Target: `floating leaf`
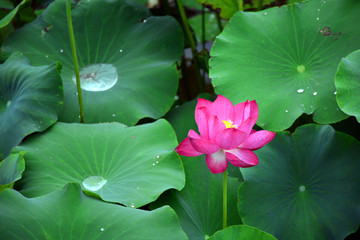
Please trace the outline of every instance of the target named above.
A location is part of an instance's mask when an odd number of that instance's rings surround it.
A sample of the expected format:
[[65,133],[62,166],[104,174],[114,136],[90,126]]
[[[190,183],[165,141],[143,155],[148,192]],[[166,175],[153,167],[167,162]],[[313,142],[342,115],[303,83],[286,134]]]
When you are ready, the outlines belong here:
[[244,225],[239,225],[235,226],[231,226],[224,229],[215,233],[215,234],[208,239],[209,240],[262,240],[276,240],[274,237],[269,234],[258,229],[250,226]]
[[257,155],[261,160],[258,166],[247,169],[241,169],[245,182],[240,186],[239,195],[239,206],[240,215],[244,223],[256,227],[272,234],[279,239],[301,240],[306,239],[337,239],[342,240],[349,234],[357,230],[360,220],[359,210],[360,206],[360,143],[350,136],[335,131],[332,127],[327,125],[323,126],[311,124],[299,127],[292,136],[287,132],[278,133],[274,140],[263,148],[257,151]]
[[142,206],[155,200],[163,192],[168,189],[173,188],[180,190],[184,185],[184,174],[181,162],[174,150],[177,144],[176,137],[170,125],[164,120],[158,120],[157,122],[128,128],[121,124],[117,123],[91,124],[77,124],[57,123],[44,134],[32,136],[14,150],[19,151],[25,151],[26,170],[21,181],[21,193],[29,197],[39,196],[61,188],[68,183],[77,183],[82,184],[83,189],[99,196],[105,201],[121,203],[134,208]]
[[[212,174],[206,165],[205,156],[200,156],[195,158],[182,157],[186,175],[186,184],[183,190],[179,191],[171,190],[162,195],[158,201],[152,206],[156,207],[165,205],[169,205],[174,209],[178,216],[182,227],[190,239],[204,239],[222,228],[222,192],[223,174]],[[175,130],[180,142],[190,129],[197,129],[194,118],[194,113],[196,101],[192,101],[170,112],[168,118]],[[237,190],[240,184],[240,179],[228,177],[228,220],[229,224],[240,224],[241,221],[237,212],[237,208],[236,204],[237,198]]]
[[11,154],[1,162],[0,163],[0,185],[6,185],[14,182],[20,179],[24,170],[25,170],[25,164],[23,156],[24,153],[19,153],[17,154]]
[[360,50],[358,50],[349,54],[349,55],[342,59],[338,67],[338,70],[335,77],[335,83],[337,91],[337,100],[341,110],[348,114],[356,117],[358,122],[360,122],[360,111],[359,107],[360,103],[360,91],[359,93],[360,85]]
[[[175,63],[183,52],[183,33],[176,20],[169,16],[159,17],[151,17],[148,9],[142,5],[133,1],[123,1],[97,0],[87,1],[83,0],[78,2],[72,13],[76,43],[78,52],[84,107],[85,122],[89,123],[117,121],[130,125],[134,124],[140,119],[145,117],[158,118],[164,115],[171,107],[177,90],[178,80],[178,75]],[[13,33],[4,43],[2,50],[5,55],[15,51],[20,51],[30,59],[33,64],[38,65],[46,64],[55,60],[63,63],[63,70],[61,75],[64,83],[64,107],[59,120],[67,122],[79,122],[79,111],[71,50],[67,26],[64,0],[56,0],[44,11],[39,18]]]
[[146,211],[128,208],[113,204],[105,203],[101,201],[87,196],[83,194],[78,184],[68,184],[65,188],[47,195],[35,198],[26,198],[16,191],[8,189],[0,193],[0,239],[76,239],[80,240],[97,239],[102,239],[106,240],[111,239],[126,239],[130,240],[145,239],[153,239],[154,235],[158,239],[168,240],[169,239],[187,239],[180,227],[176,216],[172,209],[167,206],[153,211]]
[[18,53],[13,53],[4,64],[0,65],[0,155],[0,159],[4,158],[10,154],[11,149],[19,143],[26,136],[31,133],[43,131],[57,121],[58,115],[62,107],[63,92],[61,79],[59,73],[60,66],[59,63],[46,66],[36,67],[31,66],[27,58]]
[[301,3],[268,9],[260,12],[237,12],[222,32],[217,38],[211,52],[210,67],[210,77],[217,93],[225,96],[234,102],[256,99],[260,112],[258,123],[264,128],[271,130],[282,130],[290,127],[297,118],[304,113],[313,115],[313,121],[320,123],[334,123],[347,117],[339,108],[336,102],[334,76],[340,59],[353,51],[360,48],[360,28],[354,28],[354,22],[360,22],[360,2],[355,0],[346,1],[326,0],[315,0]]

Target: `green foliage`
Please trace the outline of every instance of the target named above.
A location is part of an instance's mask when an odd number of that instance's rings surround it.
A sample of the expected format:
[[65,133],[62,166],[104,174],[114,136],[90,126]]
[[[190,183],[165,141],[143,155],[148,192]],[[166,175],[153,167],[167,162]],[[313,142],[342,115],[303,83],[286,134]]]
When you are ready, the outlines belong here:
[[295,240],[312,239],[343,239],[349,234],[356,230],[360,221],[360,216],[357,211],[360,200],[360,173],[360,142],[347,135],[335,131],[331,126],[310,124],[299,127],[292,136],[286,132],[278,133],[274,140],[256,152],[261,161],[257,167],[246,169],[241,169],[245,180],[239,191],[239,212],[244,223],[269,232],[279,239],[291,239]]
[[31,65],[26,57],[19,53],[13,53],[4,64],[0,65],[0,160],[9,155],[12,148],[18,144],[26,136],[34,132],[40,132],[45,130],[51,125],[57,121],[60,110],[61,112],[63,95],[62,83],[59,72],[61,67],[60,63],[56,63],[49,65],[36,67]]
[[[285,1],[263,0],[181,0],[185,8],[180,17],[178,2],[162,0],[156,3],[143,0],[71,0],[71,11],[79,61],[86,124],[79,124],[78,96],[74,79],[74,69],[65,10],[66,0],[0,1],[0,31],[1,53],[0,80],[0,239],[111,239],[272,240],[290,240],[317,239],[352,240],[359,239],[359,233],[347,236],[358,229],[360,221],[360,148],[359,121],[360,30],[356,25],[360,20],[360,2],[356,0],[291,0]],[[278,132],[274,140],[255,152],[259,158],[259,165],[242,170],[230,164],[228,168],[227,227],[222,229],[223,176],[209,173],[204,156],[180,158],[174,149],[187,136],[190,129],[198,131],[194,116],[197,96],[214,101],[215,93],[223,95],[236,104],[242,101],[255,99],[260,107],[256,130],[266,129]],[[186,31],[187,40],[199,44],[184,51],[183,22],[189,22],[193,31]],[[209,48],[215,38],[214,44],[209,54],[202,44]],[[338,131],[350,133],[354,138]]]
[[170,188],[181,189],[184,185],[184,176],[183,169],[180,159],[173,150],[177,144],[175,135],[170,125],[164,120],[158,120],[157,122],[128,128],[124,125],[117,123],[89,124],[75,124],[57,123],[44,134],[32,136],[14,151],[25,151],[26,166],[29,171],[25,172],[20,182],[22,195],[32,197],[39,196],[61,188],[66,184],[75,182],[81,184],[84,189],[98,195],[105,201],[122,203],[127,206],[140,207],[156,199],[164,191]]
[[25,170],[25,164],[23,156],[25,154],[21,152],[17,154],[11,154],[1,162],[0,163],[0,185],[7,185],[13,183],[18,180],[21,179],[23,171]]
[[[83,89],[87,85],[100,84],[98,79],[91,75],[83,73],[84,82],[82,91],[84,104],[85,122],[90,123],[113,121],[118,121],[132,126],[140,119],[146,117],[159,118],[167,112],[173,103],[177,88],[178,78],[175,62],[183,52],[183,39],[180,27],[174,19],[168,16],[160,17],[151,17],[148,9],[133,1],[88,1],[82,0],[72,9],[72,17],[74,25],[75,39],[77,46],[80,69],[95,64],[107,64],[111,66],[116,76],[106,77],[115,81],[115,85],[107,89],[99,90]],[[33,65],[45,65],[59,60],[64,65],[61,74],[64,86],[64,106],[59,120],[67,122],[78,122],[79,109],[77,101],[76,86],[73,79],[74,73],[71,50],[67,27],[64,0],[59,0],[54,2],[43,12],[39,18],[15,32],[5,41],[1,51],[5,56],[15,51],[19,51],[29,58]],[[95,74],[112,74],[108,69],[95,71]],[[102,19],[100,25],[98,19]]]
[[245,225],[240,225],[236,226],[232,226],[225,229],[217,232],[207,240],[235,240],[233,239],[242,240],[248,240],[252,239],[261,240],[276,240],[274,237],[269,234],[262,231],[253,227]]
[[339,108],[336,102],[334,78],[338,64],[342,57],[355,50],[360,48],[360,42],[357,38],[360,34],[360,29],[352,27],[354,22],[360,22],[360,16],[358,12],[360,5],[360,1],[319,1],[315,0],[298,4],[268,9],[261,12],[239,12],[233,17],[224,30],[217,38],[210,54],[212,58],[210,62],[211,69],[210,74],[216,93],[225,95],[234,102],[256,99],[259,106],[260,114],[258,124],[265,129],[278,131],[289,128],[299,116],[304,113],[313,115],[313,120],[318,123],[335,123],[348,117]]
[[335,77],[335,83],[337,91],[337,101],[342,111],[349,115],[355,116],[360,123],[360,107],[359,109],[360,101],[360,95],[359,91],[360,87],[360,50],[358,50],[349,54],[349,55],[342,59],[338,67],[338,70]]
[[172,239],[187,239],[185,234],[182,232],[175,214],[169,207],[165,207],[152,211],[146,211],[123,207],[115,204],[107,203],[101,201],[87,196],[83,194],[78,184],[68,184],[61,190],[56,191],[50,194],[34,198],[26,198],[14,190],[8,189],[0,193],[0,230],[2,239],[76,239],[80,240],[97,239],[127,239],[131,240],[144,239],[161,239],[165,240]]

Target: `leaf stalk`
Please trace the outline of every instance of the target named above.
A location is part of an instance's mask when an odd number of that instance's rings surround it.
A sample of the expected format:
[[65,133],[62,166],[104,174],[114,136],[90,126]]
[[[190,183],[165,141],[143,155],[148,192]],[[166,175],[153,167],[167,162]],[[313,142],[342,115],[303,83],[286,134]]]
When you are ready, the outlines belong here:
[[75,39],[74,35],[73,28],[71,13],[71,0],[66,0],[66,10],[68,27],[70,40],[74,64],[75,74],[76,79],[77,93],[79,105],[80,115],[80,122],[84,124],[84,114],[83,103],[81,87],[79,69],[78,59],[77,56]]

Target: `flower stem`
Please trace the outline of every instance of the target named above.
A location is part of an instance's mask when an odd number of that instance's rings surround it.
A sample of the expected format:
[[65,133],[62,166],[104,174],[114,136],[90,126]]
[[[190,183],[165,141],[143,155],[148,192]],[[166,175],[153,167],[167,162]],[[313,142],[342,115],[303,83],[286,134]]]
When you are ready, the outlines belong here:
[[194,39],[191,31],[189,25],[186,15],[185,10],[182,3],[182,0],[176,0],[179,12],[181,17],[185,32],[189,41],[190,46],[192,51],[194,68],[195,70],[196,78],[197,78],[200,91],[203,92],[204,90],[204,84],[202,81],[200,73],[199,63],[198,56],[196,48],[195,40]]
[[71,13],[71,0],[67,0],[66,3],[66,9],[68,26],[70,41],[72,52],[74,64],[76,81],[77,89],[80,114],[80,122],[84,124],[84,114],[82,96],[81,86],[80,79],[79,70],[79,66],[77,57],[75,40],[74,35],[72,22]]
[[224,230],[227,226],[227,168],[223,174],[223,228]]

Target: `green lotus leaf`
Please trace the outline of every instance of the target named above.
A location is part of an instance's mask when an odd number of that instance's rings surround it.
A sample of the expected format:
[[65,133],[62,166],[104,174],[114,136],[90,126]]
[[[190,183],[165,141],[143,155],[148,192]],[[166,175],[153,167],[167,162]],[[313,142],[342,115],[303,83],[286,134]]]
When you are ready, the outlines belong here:
[[[71,9],[80,68],[82,92],[84,107],[85,122],[90,123],[117,121],[130,125],[134,124],[140,119],[145,117],[158,118],[164,115],[170,108],[174,100],[178,84],[178,75],[175,63],[183,52],[183,32],[174,18],[168,16],[160,17],[151,17],[148,8],[134,1],[94,0],[90,1],[81,0]],[[57,0],[48,6],[38,19],[13,33],[4,43],[2,50],[5,55],[15,51],[20,51],[30,59],[33,64],[38,65],[46,64],[55,60],[63,63],[63,70],[61,75],[64,83],[64,107],[59,120],[67,122],[79,122],[79,111],[72,56],[67,26],[64,0]]]
[[139,239],[158,239],[187,239],[185,234],[181,229],[176,215],[172,209],[167,206],[153,211],[147,211],[128,208],[117,205],[104,202],[87,196],[83,194],[78,184],[68,184],[64,189],[42,196],[35,198],[26,198],[19,193],[11,189],[7,189],[0,193],[0,239],[76,239],[80,240],[97,239],[101,240],[118,239],[138,240]]
[[339,108],[336,102],[334,78],[340,59],[353,51],[360,48],[360,28],[354,28],[354,22],[360,22],[360,2],[355,0],[346,1],[326,0],[314,0],[291,5],[287,5],[280,8],[276,7],[259,12],[237,12],[215,41],[211,52],[210,67],[210,75],[216,93],[224,95],[234,102],[256,99],[260,112],[258,123],[264,128],[275,131],[286,129],[303,113],[312,114],[315,122],[324,124],[337,122],[348,117]]
[[21,8],[27,5],[32,1],[29,0],[22,0],[14,9],[13,7],[13,3],[8,1],[2,1],[1,4],[1,8],[4,9],[13,9],[5,15],[0,21],[0,42],[1,42],[9,35],[12,30],[11,31],[10,25],[13,20]]
[[242,240],[251,240],[249,239],[258,240],[276,240],[276,238],[275,238],[269,234],[258,229],[250,226],[244,225],[239,225],[235,226],[231,226],[217,232],[207,240],[235,240],[233,239]]
[[323,240],[332,239],[342,240],[349,234],[357,230],[360,222],[360,174],[360,142],[348,135],[336,131],[329,125],[322,126],[313,124],[300,126],[292,135],[286,132],[278,133],[274,140],[256,152],[261,161],[258,166],[247,169],[241,169],[245,182],[240,186],[238,207],[243,223],[262,229],[280,239],[290,239],[294,240],[313,239]]
[[[171,190],[160,196],[158,201],[151,205],[157,207],[165,205],[171,206],[177,214],[182,227],[190,239],[204,239],[222,228],[222,194],[223,174],[212,174],[206,165],[205,156],[201,156],[192,158],[182,156],[184,166],[186,175],[186,184],[183,190],[179,191]],[[197,129],[194,117],[194,113],[196,100],[183,105],[170,112],[167,117],[174,128],[177,134],[179,142],[183,140],[190,128]],[[236,201],[237,203],[237,191],[240,184],[240,179],[229,177],[228,180],[228,224],[240,224],[241,222],[237,210]]]
[[360,50],[358,50],[349,54],[349,55],[342,59],[338,67],[338,70],[335,76],[335,83],[337,91],[337,95],[336,99],[342,111],[349,115],[355,116],[360,123],[360,107],[359,109],[360,101]]
[[[214,40],[216,36],[220,34],[219,26],[216,17],[216,13],[206,12],[205,15],[205,40],[208,41],[212,41]],[[188,20],[190,25],[194,31],[198,42],[202,42],[202,15],[196,15]],[[221,21],[223,27],[224,25],[225,27],[226,21],[223,21],[225,20]]]
[[12,183],[20,179],[24,170],[25,170],[25,164],[23,156],[24,153],[19,153],[17,154],[11,154],[1,162],[0,163],[0,185],[7,185]]
[[45,66],[35,67],[30,64],[27,58],[18,53],[14,53],[0,67],[0,160],[9,155],[12,148],[18,144],[26,136],[34,132],[41,132],[57,121],[60,110],[61,112],[63,95],[62,83],[59,71],[60,67],[59,63]]
[[39,196],[61,188],[68,183],[80,183],[85,191],[99,196],[106,201],[120,203],[134,208],[142,206],[157,199],[159,195],[167,189],[174,188],[179,190],[183,188],[185,179],[182,164],[178,156],[174,150],[177,145],[176,136],[169,123],[164,120],[159,120],[153,123],[128,128],[120,123],[86,124],[76,124],[58,123],[43,134],[31,136],[14,151],[26,151],[25,160],[27,170],[23,173],[23,178],[19,181],[21,193],[29,197]]
[[212,9],[220,9],[220,16],[225,19],[230,19],[233,15],[235,13],[240,10],[237,0],[198,0],[200,3],[206,6],[211,6]]

